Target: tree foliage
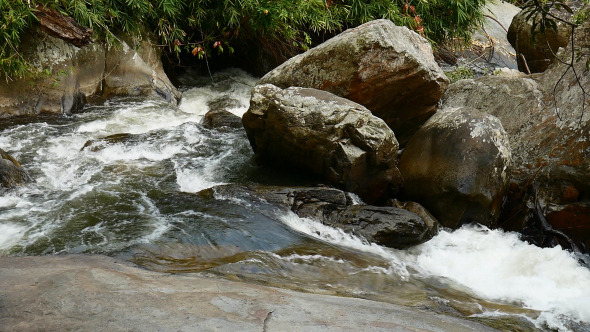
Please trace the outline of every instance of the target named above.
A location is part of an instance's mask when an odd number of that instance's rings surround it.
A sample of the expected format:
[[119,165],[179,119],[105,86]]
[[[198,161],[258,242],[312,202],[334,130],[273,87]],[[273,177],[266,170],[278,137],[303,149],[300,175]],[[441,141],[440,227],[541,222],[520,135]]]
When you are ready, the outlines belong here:
[[28,67],[19,52],[19,44],[25,32],[35,21],[36,6],[46,6],[72,17],[82,25],[93,29],[96,38],[111,38],[115,32],[134,32],[142,26],[156,33],[165,47],[174,52],[188,51],[201,57],[231,50],[236,41],[265,40],[265,46],[303,50],[311,43],[312,36],[324,33],[335,33],[378,18],[390,19],[398,25],[404,25],[420,33],[433,42],[441,42],[453,38],[468,39],[472,30],[482,19],[483,7],[488,0],[0,0],[0,73],[2,77],[19,77],[25,75]]

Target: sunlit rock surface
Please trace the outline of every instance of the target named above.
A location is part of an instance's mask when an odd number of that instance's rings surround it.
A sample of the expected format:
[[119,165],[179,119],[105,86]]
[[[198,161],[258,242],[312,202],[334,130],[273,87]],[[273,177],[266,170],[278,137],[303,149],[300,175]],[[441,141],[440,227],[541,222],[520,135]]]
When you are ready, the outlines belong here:
[[435,61],[428,41],[405,27],[398,27],[388,20],[376,20],[346,31],[337,36],[302,54],[294,57],[262,77],[259,84],[272,84],[282,88],[295,87],[306,87],[324,90],[356,102],[366,107],[376,116],[384,120],[392,129],[402,144],[408,139],[411,134],[435,112],[436,106],[448,84],[448,79]]
[[1,296],[2,302],[0,321],[3,331],[36,331],[41,327],[46,330],[139,331],[205,331],[214,330],[255,331],[288,331],[321,330],[356,331],[362,330],[383,331],[400,330],[441,331],[493,331],[493,329],[474,322],[390,304],[354,298],[300,293],[287,290],[225,280],[208,278],[195,274],[176,275],[153,272],[131,266],[106,256],[90,256],[73,255],[45,257],[0,257]]
[[244,115],[242,120],[252,147],[259,163],[277,166],[285,170],[292,169],[302,169],[318,175],[327,182],[344,190],[356,193],[368,203],[383,200],[401,186],[401,177],[397,168],[397,159],[398,143],[394,134],[382,120],[372,115],[370,111],[358,104],[324,91],[306,88],[295,88],[281,89],[271,84],[257,85],[253,92],[250,108]]

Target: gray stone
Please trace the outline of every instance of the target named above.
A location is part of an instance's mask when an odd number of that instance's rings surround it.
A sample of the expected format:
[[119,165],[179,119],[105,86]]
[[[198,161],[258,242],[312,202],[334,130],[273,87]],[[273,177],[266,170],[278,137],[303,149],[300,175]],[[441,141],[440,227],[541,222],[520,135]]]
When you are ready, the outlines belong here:
[[375,331],[407,330],[434,331],[495,331],[488,327],[472,321],[392,304],[354,298],[302,293],[259,285],[207,277],[197,274],[168,274],[154,272],[132,266],[110,257],[95,255],[61,255],[36,257],[0,257],[1,301],[0,325],[3,331],[121,331],[306,331],[321,330],[350,331],[368,330]]
[[[21,53],[39,75],[32,79],[12,79],[0,81],[0,117],[27,115],[36,115],[41,113],[58,114],[71,114],[81,111],[89,98],[94,97],[124,96],[133,95],[158,96],[175,103],[179,100],[180,94],[169,81],[162,68],[160,57],[160,51],[149,43],[149,35],[142,39],[138,37],[130,38],[122,37],[121,44],[113,46],[107,50],[103,44],[94,43],[81,47],[77,47],[61,39],[49,35],[37,28],[31,28],[20,47]],[[122,39],[128,39],[131,47]]]
[[181,94],[173,85],[164,72],[161,60],[161,50],[153,45],[150,41],[154,39],[148,32],[142,35],[130,36],[121,36],[118,43],[107,49],[105,61],[105,68],[103,94],[105,97],[112,96],[158,96],[176,104],[180,100]]
[[410,200],[419,202],[431,212],[442,225],[452,228],[457,228],[465,223],[478,223],[495,228],[500,213],[504,196],[508,188],[511,157],[508,139],[500,121],[495,117],[472,108],[443,108],[427,121],[408,143],[401,157],[399,167],[404,179],[404,195]]
[[398,189],[401,184],[401,177],[397,168],[397,156],[398,144],[394,134],[381,119],[374,116],[363,106],[321,90],[302,88],[290,88],[283,90],[273,85],[268,84],[255,87],[252,95],[250,107],[242,119],[249,140],[259,163],[286,168],[299,168],[320,176],[330,184],[357,194],[369,204],[383,199]]
[[0,117],[23,115],[35,115],[40,113],[69,114],[80,110],[85,105],[85,99],[79,95],[90,96],[101,92],[101,83],[104,70],[105,52],[104,47],[98,44],[92,44],[79,48],[62,40],[48,35],[38,29],[31,29],[24,40],[20,47],[23,55],[35,70],[41,73],[36,79],[14,79],[10,81],[0,80]]
[[519,8],[510,3],[497,1],[498,2],[487,2],[483,13],[487,15],[484,19],[483,25],[475,31],[472,37],[472,44],[476,47],[482,47],[481,53],[485,56],[486,61],[496,66],[510,68],[512,69],[517,68],[516,56],[516,52],[508,40],[507,33],[514,16],[520,12]]
[[272,84],[282,88],[295,87],[304,87],[324,90],[358,103],[366,107],[376,116],[382,119],[391,127],[402,144],[423,123],[435,112],[436,106],[448,84],[448,79],[434,60],[430,44],[424,38],[404,27],[398,27],[388,20],[376,20],[348,30],[310,50],[287,61],[261,78],[259,84]]

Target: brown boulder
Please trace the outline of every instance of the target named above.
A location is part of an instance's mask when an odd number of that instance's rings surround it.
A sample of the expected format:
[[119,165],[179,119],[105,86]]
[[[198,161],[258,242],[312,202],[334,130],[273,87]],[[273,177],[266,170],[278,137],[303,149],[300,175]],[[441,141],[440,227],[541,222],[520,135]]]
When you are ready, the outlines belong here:
[[388,20],[376,20],[346,31],[316,47],[290,59],[261,78],[259,84],[272,84],[282,88],[295,87],[306,87],[324,90],[358,103],[366,107],[376,116],[384,120],[396,134],[402,144],[435,112],[436,106],[448,84],[448,79],[435,61],[430,44],[424,38],[404,27],[398,27]]
[[31,181],[29,174],[22,168],[18,161],[4,151],[5,150],[0,149],[0,187],[11,188],[25,183]]
[[494,228],[500,212],[503,199],[509,183],[510,150],[506,134],[499,120],[494,117],[471,108],[461,108],[455,109],[447,108],[440,110],[431,118],[424,125],[411,139],[403,152],[399,165],[404,181],[404,193],[407,198],[422,203],[445,227],[456,228],[465,223],[475,222]]
[[234,128],[243,128],[241,117],[238,116],[230,112],[229,109],[237,108],[241,106],[241,104],[238,100],[225,98],[223,99],[217,99],[208,103],[209,111],[203,116],[202,123],[204,127],[209,129]]
[[[541,17],[541,13],[527,19],[529,12],[523,10],[514,17],[508,31],[508,40],[517,52],[517,61],[519,70],[523,72],[537,73],[544,72],[555,59],[555,55],[561,47],[567,46],[570,40],[571,32],[571,27],[563,23],[558,20],[554,20],[557,25],[557,30],[548,28],[543,32],[539,31],[538,25],[533,38],[533,21],[537,19],[537,25]],[[558,10],[553,8],[550,13],[563,20],[570,21],[573,15],[565,10]],[[566,3],[575,9],[580,7],[582,1],[570,1]],[[526,61],[523,61],[523,56]]]
[[401,185],[401,177],[397,168],[397,156],[398,144],[394,134],[381,119],[374,116],[363,106],[321,90],[302,88],[281,89],[273,85],[267,84],[254,87],[250,107],[242,119],[249,140],[259,162],[284,168],[299,168],[321,176],[325,181],[342,189],[356,193],[364,200],[370,203],[384,199]]

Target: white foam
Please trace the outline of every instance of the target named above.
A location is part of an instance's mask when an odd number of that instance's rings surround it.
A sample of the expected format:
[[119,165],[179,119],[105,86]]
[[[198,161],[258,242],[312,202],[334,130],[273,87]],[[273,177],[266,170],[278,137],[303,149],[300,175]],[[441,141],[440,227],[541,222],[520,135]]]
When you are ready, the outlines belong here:
[[517,234],[471,226],[466,226],[453,232],[442,231],[430,241],[411,249],[406,257],[411,265],[425,275],[447,278],[468,287],[476,296],[487,300],[512,302],[521,304],[525,307],[543,312],[539,318],[551,328],[565,329],[560,316],[565,316],[577,321],[590,322],[590,270],[580,265],[573,256],[560,248],[540,248],[520,241]]
[[162,101],[147,101],[143,104],[129,106],[112,113],[109,117],[85,123],[78,127],[77,133],[92,133],[98,136],[104,136],[122,133],[141,134],[162,129],[173,128],[187,122],[200,120],[193,115],[181,111]]
[[195,193],[205,189],[210,188],[217,185],[221,185],[225,183],[212,181],[204,174],[202,170],[185,169],[179,170],[177,168],[176,173],[177,183],[179,186],[181,191]]
[[132,146],[127,146],[119,144],[115,144],[109,145],[104,149],[93,155],[103,163],[108,164],[113,162],[143,160],[142,159],[153,161],[160,161],[172,158],[174,156],[185,151],[183,147],[179,144],[166,144],[162,146],[155,146],[149,143],[143,143]]
[[321,255],[315,254],[317,255],[306,255],[292,254],[288,256],[281,256],[274,254],[278,258],[296,264],[300,264],[300,262],[307,263],[311,263],[319,261],[325,261],[335,263],[345,263],[345,261],[341,259],[333,257],[329,257]]
[[373,243],[370,243],[365,240],[336,228],[329,227],[309,218],[301,218],[291,211],[281,215],[280,220],[291,228],[299,232],[303,233],[319,240],[379,256],[388,260],[398,275],[403,278],[407,278],[408,274],[404,264],[398,258],[397,250],[383,247]]
[[209,111],[208,102],[223,98],[225,99],[229,96],[237,102],[237,106],[226,109],[230,112],[240,117],[248,110],[249,106],[251,91],[258,79],[251,76],[242,70],[236,69],[232,69],[214,75],[213,80],[217,82],[212,85],[190,89],[184,92],[179,108],[184,112],[194,114],[200,117],[205,115]]
[[209,110],[207,103],[209,101],[216,98],[222,97],[223,96],[219,93],[212,91],[208,88],[193,88],[184,92],[182,99],[179,105],[179,109],[186,113],[193,114],[200,117],[204,116]]
[[0,208],[4,208],[13,207],[17,206],[21,200],[19,197],[13,196],[0,196]]
[[11,224],[0,224],[0,249],[4,249],[9,248],[18,242],[22,238],[25,228],[23,227]]

